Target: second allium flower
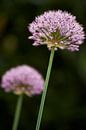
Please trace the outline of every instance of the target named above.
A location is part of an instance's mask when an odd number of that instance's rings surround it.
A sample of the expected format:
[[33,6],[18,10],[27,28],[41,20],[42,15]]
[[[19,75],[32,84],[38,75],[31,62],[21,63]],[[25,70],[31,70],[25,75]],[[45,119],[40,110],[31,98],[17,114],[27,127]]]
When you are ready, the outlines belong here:
[[40,94],[43,90],[44,81],[42,76],[38,71],[31,67],[26,65],[21,65],[23,66],[20,66],[13,68],[9,70],[3,75],[2,79],[2,83],[1,85],[3,89],[7,92],[12,92],[18,95],[23,94],[23,93],[29,96],[35,95],[36,94]]
[[34,20],[28,27],[29,30],[32,34],[33,35],[29,37],[29,39],[33,39],[34,40],[34,44],[32,44],[36,46],[38,45],[42,45],[46,44],[49,49],[51,49],[53,46],[56,50],[58,48],[63,49],[67,49],[71,51],[78,51],[79,49],[79,45],[83,43],[84,37],[84,33],[82,25],[81,25],[76,21],[76,17],[71,15],[71,14],[65,11],[57,10],[59,11],[50,11],[46,12],[43,14],[35,18],[35,22]]

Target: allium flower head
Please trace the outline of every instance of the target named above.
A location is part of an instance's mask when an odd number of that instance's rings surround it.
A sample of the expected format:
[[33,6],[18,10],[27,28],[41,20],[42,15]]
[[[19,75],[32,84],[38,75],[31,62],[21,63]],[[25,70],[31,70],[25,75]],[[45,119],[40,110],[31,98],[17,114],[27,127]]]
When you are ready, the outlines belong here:
[[29,37],[29,39],[33,39],[34,41],[33,45],[38,46],[38,45],[42,45],[46,44],[49,49],[51,49],[53,46],[56,50],[58,48],[63,49],[67,49],[73,51],[78,51],[79,49],[79,45],[82,44],[85,36],[82,25],[81,25],[76,21],[76,17],[71,15],[71,14],[65,11],[57,10],[59,11],[50,11],[46,12],[43,14],[35,18],[35,22],[34,20],[28,27],[29,30],[32,34],[33,35]]
[[1,85],[3,89],[7,92],[11,92],[10,91],[14,93],[19,95],[20,94],[24,93],[29,96],[36,95],[34,94],[39,94],[41,93],[43,89],[44,81],[41,74],[33,68],[29,66],[25,65],[21,65],[23,66],[20,66],[13,68],[9,70],[3,75],[2,79],[2,83]]

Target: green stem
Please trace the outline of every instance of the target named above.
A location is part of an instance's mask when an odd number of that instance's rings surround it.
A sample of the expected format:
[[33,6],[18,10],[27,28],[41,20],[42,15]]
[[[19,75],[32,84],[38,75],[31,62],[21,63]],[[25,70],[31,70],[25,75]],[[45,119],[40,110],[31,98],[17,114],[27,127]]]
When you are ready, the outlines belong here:
[[18,98],[16,109],[14,118],[12,130],[17,130],[19,120],[21,109],[23,99],[23,95],[20,95]]
[[45,81],[44,88],[42,95],[40,106],[37,120],[36,129],[34,130],[39,130],[40,128],[41,121],[43,112],[44,105],[47,92],[49,80],[52,66],[54,55],[55,49],[53,48],[52,47],[49,61],[49,63],[48,67]]

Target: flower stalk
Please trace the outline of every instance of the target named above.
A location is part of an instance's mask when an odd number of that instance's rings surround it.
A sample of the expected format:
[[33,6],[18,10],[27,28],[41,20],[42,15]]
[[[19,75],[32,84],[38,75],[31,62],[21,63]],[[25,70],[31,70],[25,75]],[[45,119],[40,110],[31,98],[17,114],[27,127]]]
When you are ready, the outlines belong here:
[[23,95],[21,94],[18,98],[16,109],[13,123],[12,130],[17,130],[19,121],[19,117],[20,117],[21,110],[23,99]]
[[52,48],[51,51],[49,62],[49,63],[48,67],[45,81],[44,88],[42,95],[40,106],[37,120],[36,129],[34,130],[39,130],[40,128],[42,118],[44,106],[46,96],[48,87],[49,80],[52,66],[54,56],[55,48]]

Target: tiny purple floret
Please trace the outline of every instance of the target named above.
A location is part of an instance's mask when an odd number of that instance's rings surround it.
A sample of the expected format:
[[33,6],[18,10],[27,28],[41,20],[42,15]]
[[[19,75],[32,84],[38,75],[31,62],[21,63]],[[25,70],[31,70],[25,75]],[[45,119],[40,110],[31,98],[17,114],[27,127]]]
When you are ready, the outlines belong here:
[[23,93],[29,96],[33,96],[34,95],[39,94],[43,91],[44,81],[43,77],[42,76],[38,71],[31,67],[26,65],[23,65],[16,67],[9,70],[2,76],[2,82],[1,86],[5,91],[6,92],[12,92],[18,95],[20,94],[24,94]]
[[58,48],[63,49],[67,49],[71,51],[78,51],[79,49],[80,44],[82,44],[85,38],[85,34],[83,30],[83,26],[76,21],[76,17],[65,11],[57,10],[59,11],[48,11],[41,15],[35,18],[35,20],[30,24],[29,24],[28,28],[29,30],[32,34],[32,36],[29,36],[29,39],[33,39],[34,41],[33,45],[38,46],[38,45],[42,45],[46,44],[49,49],[51,49],[53,46],[56,50]]

